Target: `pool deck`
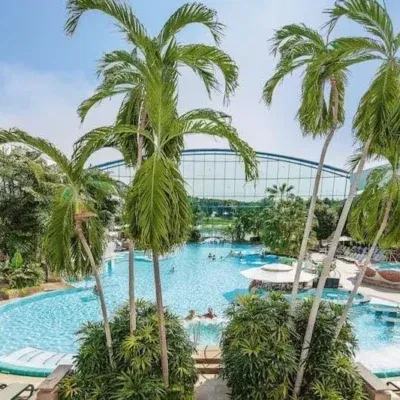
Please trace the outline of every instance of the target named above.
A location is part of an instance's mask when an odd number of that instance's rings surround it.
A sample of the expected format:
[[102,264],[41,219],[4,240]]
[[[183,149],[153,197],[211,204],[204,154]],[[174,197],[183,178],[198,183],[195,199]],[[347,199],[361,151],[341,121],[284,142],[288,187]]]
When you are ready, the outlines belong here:
[[[378,287],[376,287],[362,283],[359,290],[361,294],[387,301],[396,303],[400,306],[400,292],[393,289]],[[340,274],[340,283],[344,288],[348,290],[352,290],[354,286],[354,282],[357,275],[360,269],[353,263],[347,263],[340,260],[336,260],[337,270]],[[326,255],[319,253],[313,253],[312,258],[317,262],[321,262]]]

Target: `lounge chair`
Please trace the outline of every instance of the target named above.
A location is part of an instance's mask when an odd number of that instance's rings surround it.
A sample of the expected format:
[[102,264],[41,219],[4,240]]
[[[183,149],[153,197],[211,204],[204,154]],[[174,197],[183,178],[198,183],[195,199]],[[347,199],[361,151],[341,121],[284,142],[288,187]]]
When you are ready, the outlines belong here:
[[19,398],[19,396],[26,392],[28,392],[28,394],[24,397],[27,399],[31,398],[33,395],[35,390],[33,385],[24,383],[13,383],[8,385],[0,391],[0,400],[13,400]]

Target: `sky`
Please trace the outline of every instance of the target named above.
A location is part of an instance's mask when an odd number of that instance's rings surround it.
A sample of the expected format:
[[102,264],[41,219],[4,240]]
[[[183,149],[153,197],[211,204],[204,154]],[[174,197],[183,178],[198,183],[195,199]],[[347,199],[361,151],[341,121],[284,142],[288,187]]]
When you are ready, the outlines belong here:
[[[71,154],[74,142],[84,133],[95,127],[112,124],[120,99],[106,101],[90,113],[83,125],[75,112],[79,104],[92,94],[98,82],[95,72],[97,60],[106,52],[127,47],[123,37],[109,18],[97,12],[86,13],[73,37],[66,36],[63,29],[67,16],[64,0],[20,0],[3,2],[0,17],[0,128],[18,127],[30,133],[50,140],[65,152]],[[270,53],[270,39],[276,29],[290,23],[304,23],[315,29],[320,29],[326,20],[325,9],[333,6],[334,0],[203,0],[205,4],[217,10],[219,20],[226,25],[225,36],[221,46],[239,65],[239,87],[229,106],[224,108],[221,95],[209,99],[199,79],[191,71],[183,70],[179,85],[179,110],[184,111],[201,107],[212,107],[229,113],[241,137],[258,151],[276,153],[318,161],[322,141],[303,137],[296,119],[301,83],[301,73],[295,73],[278,88],[271,107],[267,108],[261,101],[262,87],[273,72],[277,61]],[[357,147],[352,136],[351,124],[359,99],[370,83],[377,66],[371,62],[351,69],[346,96],[346,123],[336,134],[325,162],[339,168],[346,166],[347,159]],[[156,35],[168,17],[186,1],[182,0],[126,0],[152,36]],[[180,33],[179,40],[186,43],[212,43],[209,33],[197,25]],[[223,141],[197,135],[187,140],[186,148],[228,148]],[[338,36],[363,34],[359,27],[348,22],[340,22],[334,35]],[[400,30],[400,1],[386,0],[386,4],[396,26]],[[107,150],[97,154],[90,160],[93,164],[120,158],[117,152]]]

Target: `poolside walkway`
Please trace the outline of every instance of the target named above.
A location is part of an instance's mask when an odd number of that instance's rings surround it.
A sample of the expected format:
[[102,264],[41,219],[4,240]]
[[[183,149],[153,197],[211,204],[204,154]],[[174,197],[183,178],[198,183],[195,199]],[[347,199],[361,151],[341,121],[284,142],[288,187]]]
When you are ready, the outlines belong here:
[[[375,287],[362,283],[360,287],[359,292],[365,295],[400,304],[400,292],[393,289],[379,287]],[[340,275],[340,283],[344,288],[348,290],[352,290],[354,286],[354,282],[359,270],[354,263],[347,263],[341,260],[336,260],[337,270]],[[322,261],[326,255],[319,253],[313,253],[312,258],[317,262],[322,262]]]

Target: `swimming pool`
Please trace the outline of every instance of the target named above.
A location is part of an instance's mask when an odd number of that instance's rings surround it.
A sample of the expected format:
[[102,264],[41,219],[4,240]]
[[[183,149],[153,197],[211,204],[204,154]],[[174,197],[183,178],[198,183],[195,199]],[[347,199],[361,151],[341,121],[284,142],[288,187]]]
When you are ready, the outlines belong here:
[[[239,290],[246,290],[250,282],[238,272],[265,263],[276,262],[276,256],[267,256],[262,260],[257,256],[249,254],[258,250],[252,246],[240,246],[203,244],[185,246],[177,252],[176,256],[161,262],[161,269],[164,303],[181,316],[187,315],[189,309],[195,309],[198,314],[205,313],[208,307],[212,307],[218,316],[222,316],[224,310],[230,301],[229,293]],[[92,294],[93,280],[89,279],[75,285],[75,289],[38,295],[12,302],[0,308],[0,356],[27,347],[31,347],[56,352],[76,353],[78,346],[76,332],[85,321],[101,320],[98,298]],[[400,325],[388,326],[377,319],[372,307],[368,305],[357,305],[352,309],[351,316],[359,342],[360,354],[367,354],[372,361],[366,364],[376,372],[384,369],[380,363],[375,362],[373,352],[400,345]],[[128,286],[127,254],[117,254],[113,267],[105,267],[102,277],[107,305],[110,313],[127,300]],[[155,299],[152,263],[142,259],[136,261],[136,291],[138,298]],[[218,343],[220,328],[217,322],[211,325],[193,326],[188,327],[189,332],[196,335],[202,343]],[[242,250],[244,258],[228,257],[231,249]],[[327,292],[327,296],[332,295],[342,298],[346,293]],[[215,262],[207,257],[210,253],[216,256]],[[396,357],[397,368],[400,368],[400,357]]]
[[400,263],[388,262],[379,262],[381,263],[373,264],[372,267],[377,269],[378,270],[391,270],[400,271]]

